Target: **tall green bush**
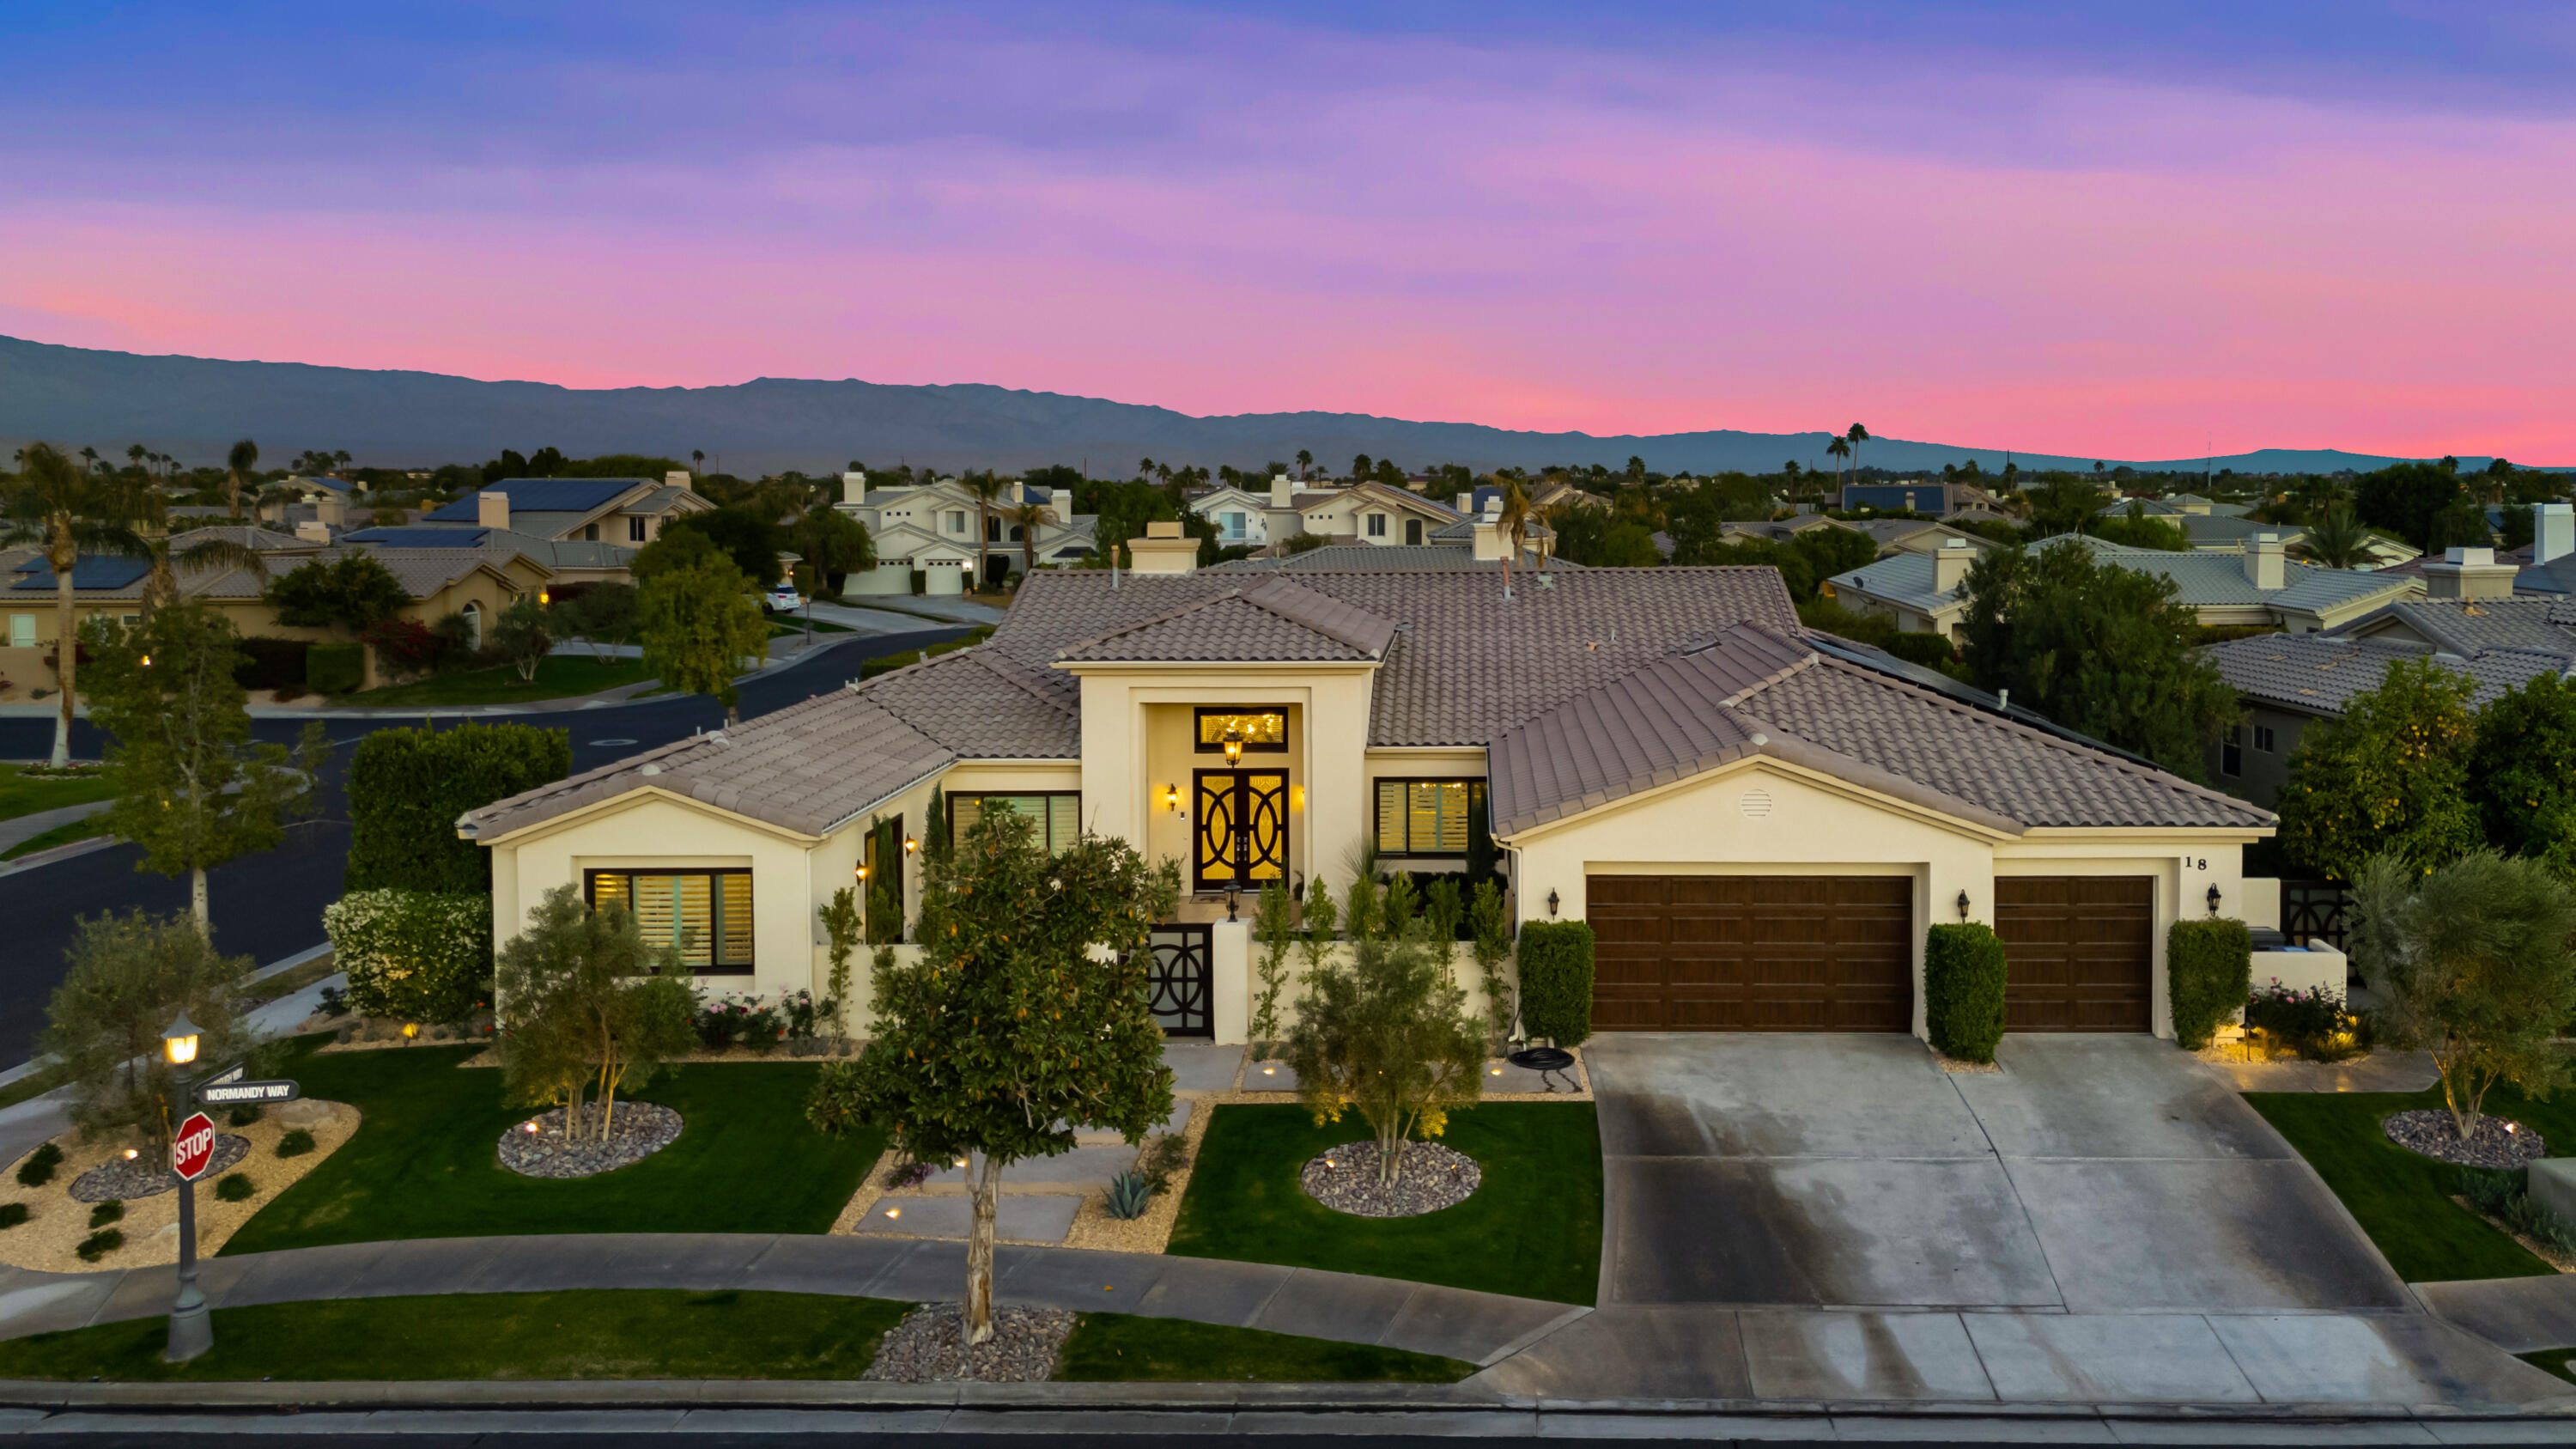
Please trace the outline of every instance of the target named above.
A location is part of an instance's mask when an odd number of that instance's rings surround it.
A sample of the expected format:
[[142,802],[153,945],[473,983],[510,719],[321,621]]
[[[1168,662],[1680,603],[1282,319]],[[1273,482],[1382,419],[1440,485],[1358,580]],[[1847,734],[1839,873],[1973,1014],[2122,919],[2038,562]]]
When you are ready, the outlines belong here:
[[1930,1043],[1945,1055],[1965,1062],[1991,1063],[2005,1028],[2006,1010],[2007,959],[2004,946],[1991,928],[1981,923],[1934,924],[1927,933],[1925,959],[1925,1000]]
[[339,694],[357,690],[364,680],[364,645],[354,643],[315,643],[305,653],[305,686],[318,694]]
[[1517,951],[1521,1017],[1525,1031],[1532,1036],[1550,1038],[1563,1048],[1580,1044],[1590,1035],[1596,935],[1585,921],[1527,921],[1522,924]]
[[349,1004],[362,1015],[435,1022],[459,1021],[489,998],[494,968],[489,896],[391,890],[351,892],[325,908],[322,920],[334,950],[334,965],[347,973]]
[[437,731],[398,729],[371,731],[355,748],[348,781],[351,836],[344,891],[395,889],[451,894],[488,894],[491,884],[486,850],[456,835],[456,820],[466,812],[567,776],[572,759],[567,732],[518,724],[465,724]]
[[2186,1049],[2197,1050],[2208,1045],[2217,1027],[2248,1003],[2251,983],[2251,937],[2245,922],[2229,919],[2177,920],[2168,929],[2167,954],[2171,1011],[2177,1042]]

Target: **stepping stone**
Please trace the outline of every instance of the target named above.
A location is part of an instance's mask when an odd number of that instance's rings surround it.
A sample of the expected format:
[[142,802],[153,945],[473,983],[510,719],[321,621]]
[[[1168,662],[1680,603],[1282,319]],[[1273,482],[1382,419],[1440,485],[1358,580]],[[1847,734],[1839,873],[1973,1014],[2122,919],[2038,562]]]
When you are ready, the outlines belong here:
[[1215,1091],[1229,1089],[1246,1050],[1243,1046],[1185,1042],[1166,1042],[1163,1060],[1175,1073],[1175,1091]]
[[[1176,1099],[1172,1113],[1157,1126],[1149,1130],[1148,1138],[1157,1133],[1177,1134],[1184,1131],[1190,1119],[1194,1104],[1190,1099]],[[1123,1144],[1123,1137],[1114,1131],[1081,1131],[1076,1134],[1076,1141],[1083,1145]]]
[[[970,1234],[972,1202],[963,1196],[945,1197],[894,1197],[879,1200],[853,1229],[857,1234],[887,1234],[963,1240]],[[998,1237],[1007,1241],[1062,1244],[1070,1229],[1080,1203],[1079,1198],[1004,1194],[996,1212]]]

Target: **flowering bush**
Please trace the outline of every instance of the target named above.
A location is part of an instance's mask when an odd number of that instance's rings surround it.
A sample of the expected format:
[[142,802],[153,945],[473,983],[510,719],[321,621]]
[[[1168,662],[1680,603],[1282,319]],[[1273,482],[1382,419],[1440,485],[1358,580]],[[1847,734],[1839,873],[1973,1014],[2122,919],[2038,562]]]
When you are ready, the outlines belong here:
[[2359,1054],[2368,1047],[2366,1025],[2363,1020],[2346,1012],[2342,995],[2322,987],[2293,991],[2276,978],[2249,999],[2245,1012],[2245,1025],[2290,1046],[2304,1059],[2325,1062],[2341,1061]]
[[335,965],[348,972],[347,1003],[361,1015],[438,1022],[462,1021],[489,997],[494,969],[489,897],[392,890],[352,892],[325,909],[322,920],[334,948]]
[[801,990],[770,1003],[757,996],[732,993],[700,1003],[694,1022],[701,1042],[710,1051],[740,1045],[765,1054],[783,1041],[814,1037],[819,1024],[829,1020],[833,1003]]
[[386,618],[366,627],[360,634],[361,641],[373,648],[381,665],[389,672],[406,676],[424,674],[436,668],[450,649],[450,642],[426,625],[410,619]]

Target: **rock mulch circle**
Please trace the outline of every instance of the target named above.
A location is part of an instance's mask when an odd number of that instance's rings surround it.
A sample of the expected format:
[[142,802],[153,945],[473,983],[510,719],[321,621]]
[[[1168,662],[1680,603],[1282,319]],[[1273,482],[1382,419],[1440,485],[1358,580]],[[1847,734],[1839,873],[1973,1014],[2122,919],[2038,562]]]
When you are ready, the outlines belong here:
[[523,1175],[548,1179],[571,1179],[601,1174],[638,1163],[676,1140],[683,1128],[683,1116],[671,1108],[650,1102],[618,1102],[610,1113],[611,1133],[604,1141],[596,1135],[601,1107],[596,1102],[583,1105],[579,1133],[566,1133],[564,1108],[555,1108],[532,1119],[538,1130],[531,1133],[523,1121],[502,1132],[497,1148],[502,1164]]
[[2446,1163],[2502,1170],[2521,1170],[2532,1160],[2545,1156],[2546,1148],[2542,1133],[2486,1115],[2476,1119],[2472,1135],[2464,1141],[2458,1134],[2449,1111],[2437,1108],[2405,1111],[2390,1115],[2382,1124],[2387,1137],[2401,1147]]
[[1343,1144],[1311,1159],[1301,1168],[1300,1183],[1305,1192],[1322,1206],[1351,1215],[1375,1218],[1416,1216],[1438,1211],[1465,1201],[1481,1185],[1481,1168],[1475,1160],[1442,1144],[1414,1142],[1403,1149],[1396,1182],[1384,1186],[1379,1181],[1379,1148],[1373,1140]]
[[873,1382],[921,1383],[969,1380],[980,1382],[1038,1382],[1050,1379],[1060,1352],[1079,1316],[1072,1310],[996,1306],[993,1312],[995,1334],[991,1339],[960,1354],[964,1318],[961,1303],[923,1304],[883,1336],[877,1353],[863,1378]]
[[[132,1159],[118,1158],[85,1171],[67,1189],[72,1199],[92,1204],[109,1200],[140,1200],[177,1190],[182,1180],[149,1152]],[[210,1182],[241,1162],[249,1154],[250,1144],[244,1136],[219,1132],[212,1162],[202,1179]]]

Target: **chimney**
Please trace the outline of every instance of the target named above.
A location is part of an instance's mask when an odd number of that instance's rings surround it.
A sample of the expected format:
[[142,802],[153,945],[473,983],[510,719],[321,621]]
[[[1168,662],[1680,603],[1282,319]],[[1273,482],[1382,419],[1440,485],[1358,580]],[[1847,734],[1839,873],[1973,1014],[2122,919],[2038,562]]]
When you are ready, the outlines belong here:
[[495,489],[487,489],[477,494],[477,522],[481,527],[506,530],[510,527],[510,505],[508,493]]
[[1197,565],[1198,541],[1185,536],[1181,523],[1176,521],[1148,522],[1145,536],[1128,540],[1128,551],[1134,573],[1141,575],[1186,575],[1194,572]]
[[841,474],[842,492],[842,504],[855,505],[863,502],[867,486],[867,477],[863,471],[852,471]]
[[691,486],[692,480],[691,473],[687,470],[672,470],[665,473],[664,486],[686,488]]
[[329,527],[345,527],[347,519],[346,504],[337,494],[325,493],[316,504],[318,522]]
[[2243,547],[2242,564],[2245,577],[2256,589],[2268,592],[2279,591],[2286,586],[2283,544],[2277,534],[2263,533],[2250,538]]
[[1293,485],[1288,475],[1283,472],[1274,475],[1271,481],[1269,507],[1274,510],[1289,510],[1295,507]]
[[2454,547],[2447,550],[2444,559],[2423,565],[2428,598],[2454,600],[2510,597],[2518,569],[2513,563],[2496,563],[2492,547]]
[[1966,539],[1953,538],[1945,540],[1943,546],[1934,555],[1935,570],[1934,593],[1947,595],[1960,587],[1974,562],[1976,551]]
[[1058,487],[1050,489],[1049,504],[1059,523],[1070,524],[1074,514],[1074,491],[1069,488]]
[[324,544],[328,544],[333,540],[330,531],[326,524],[318,520],[299,521],[295,526],[295,536],[300,540]]
[[2576,552],[2576,507],[2566,503],[2545,503],[2534,506],[2534,518],[2533,564],[2545,564]]

